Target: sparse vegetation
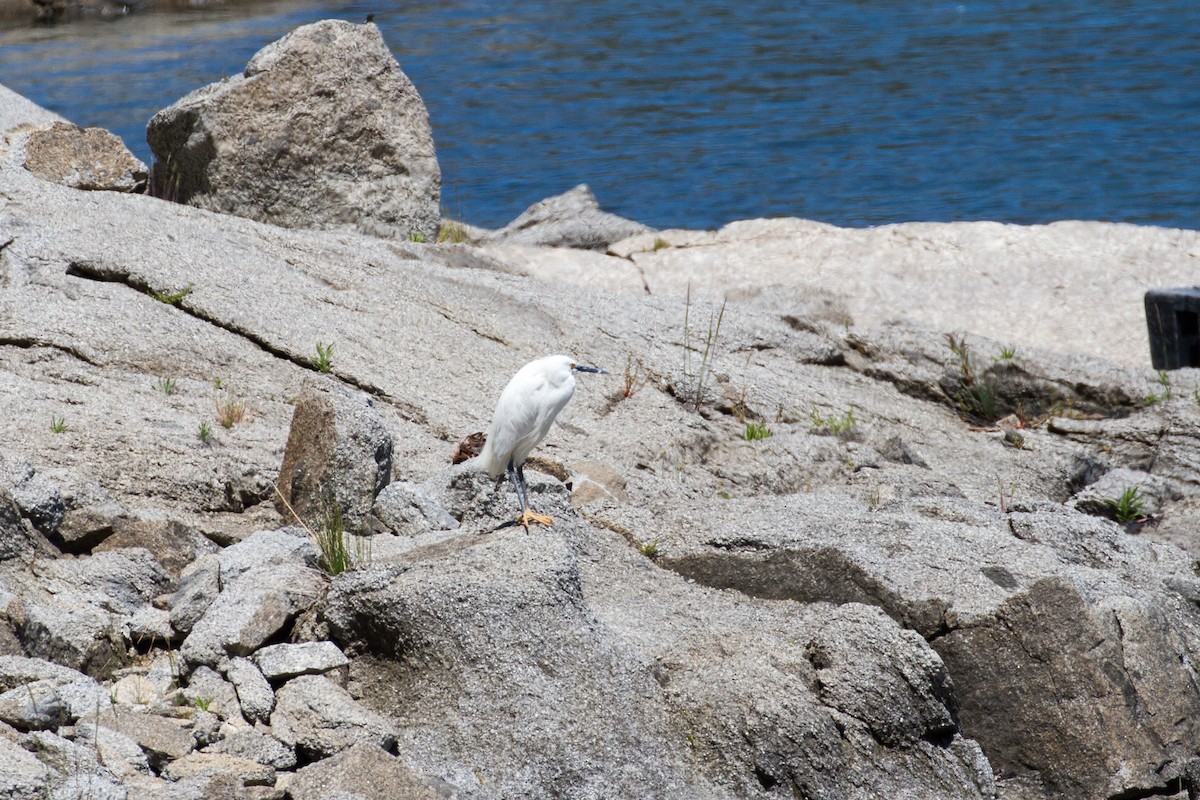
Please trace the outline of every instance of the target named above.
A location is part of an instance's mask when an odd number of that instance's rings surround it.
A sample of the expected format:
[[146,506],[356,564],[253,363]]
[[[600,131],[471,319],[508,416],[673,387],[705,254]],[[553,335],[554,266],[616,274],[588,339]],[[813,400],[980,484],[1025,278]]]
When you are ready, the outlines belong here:
[[[965,338],[951,333],[944,336],[952,352],[959,360],[960,373],[957,397],[959,409],[964,416],[988,422],[994,422],[1000,415],[997,390],[993,381],[978,377],[973,357]],[[1015,357],[1015,349],[1011,350]]]
[[1126,488],[1118,498],[1109,498],[1104,501],[1111,510],[1116,521],[1123,524],[1136,521],[1144,515],[1144,503],[1139,486],[1132,486]]
[[212,433],[210,425],[207,421],[200,421],[197,436],[201,443],[208,446],[211,443]]
[[218,400],[216,405],[217,413],[217,421],[225,428],[230,429],[236,424],[244,421],[247,410],[246,403],[240,399],[232,397],[224,400]]
[[658,540],[651,540],[649,541],[638,543],[638,549],[641,554],[649,558],[653,558],[657,555],[658,549]]
[[632,353],[628,353],[624,373],[622,393],[622,397],[627,399],[633,397],[636,393],[645,383],[645,379],[642,375],[644,367],[643,361],[639,358],[635,359]]
[[156,161],[151,168],[150,175],[145,191],[147,195],[170,202],[179,202],[181,181],[181,174],[169,153],[164,161]]
[[462,223],[454,220],[444,220],[439,229],[436,239],[436,243],[450,243],[459,244],[467,241],[466,231]]
[[660,237],[655,239],[653,245],[653,252],[656,252],[662,249],[668,248],[670,246],[668,242],[664,239]]
[[317,342],[316,347],[316,356],[312,363],[313,367],[318,371],[322,373],[327,373],[331,372],[332,366],[332,354],[334,347],[332,343],[327,345],[322,342]]
[[426,243],[426,238],[425,234],[419,231],[413,231],[409,233],[408,238],[409,241],[415,243]]
[[196,697],[193,701],[196,708],[201,711],[208,712],[210,709],[213,701],[212,698],[200,697]]
[[346,546],[346,534],[341,506],[330,498],[325,504],[325,514],[321,524],[313,533],[315,543],[321,555],[320,564],[327,574],[334,576],[342,573],[351,566],[352,561]]
[[686,382],[684,402],[692,406],[693,410],[698,410],[706,400],[708,389],[708,384],[712,377],[713,363],[719,340],[719,336],[727,301],[723,300],[719,310],[715,316],[710,316],[698,367],[693,362],[693,351],[700,351],[699,343],[692,329],[690,320],[691,300],[689,282],[685,299],[685,312],[683,338],[684,354],[684,377]]
[[167,376],[168,377],[159,377],[155,384],[155,389],[166,395],[172,395],[175,391],[177,387],[177,381],[175,378]]
[[170,305],[178,305],[193,289],[193,285],[189,285],[178,291],[171,293],[161,293],[150,291],[149,295],[160,302]]
[[213,377],[213,387],[220,391],[223,387],[223,379],[220,377]]
[[759,423],[747,422],[743,434],[743,438],[748,441],[755,441],[769,438],[772,434],[771,429],[764,423]]
[[324,493],[323,505],[323,517],[316,529],[307,524],[296,512],[276,484],[273,488],[276,496],[280,498],[293,520],[305,529],[316,546],[320,555],[320,565],[328,575],[335,576],[357,565],[364,564],[370,561],[370,540],[366,537],[354,536],[354,553],[353,558],[347,548],[347,534],[342,509],[327,489]]
[[810,413],[815,432],[833,435],[845,435],[853,432],[859,424],[852,405],[845,414],[838,416],[831,415],[827,416],[823,415],[815,408]]
[[1009,345],[1003,345],[1000,349],[997,357],[993,358],[993,363],[1013,361],[1016,356],[1016,350],[1015,346]]
[[66,422],[64,417],[52,417],[50,428],[52,432],[58,434],[63,433],[69,430],[69,426]]
[[1165,370],[1158,370],[1156,379],[1158,383],[1162,388],[1162,392],[1158,393],[1152,393],[1146,396],[1145,401],[1146,405],[1152,405],[1161,401],[1166,402],[1171,400],[1173,395],[1173,388],[1170,374]]

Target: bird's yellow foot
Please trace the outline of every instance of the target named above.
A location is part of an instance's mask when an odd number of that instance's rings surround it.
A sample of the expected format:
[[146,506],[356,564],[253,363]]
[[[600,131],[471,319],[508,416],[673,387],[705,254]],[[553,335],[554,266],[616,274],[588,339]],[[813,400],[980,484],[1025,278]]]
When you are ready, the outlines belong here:
[[536,513],[527,508],[517,518],[516,522],[524,527],[528,529],[530,523],[532,523],[544,526],[549,526],[553,524],[553,519],[548,516]]

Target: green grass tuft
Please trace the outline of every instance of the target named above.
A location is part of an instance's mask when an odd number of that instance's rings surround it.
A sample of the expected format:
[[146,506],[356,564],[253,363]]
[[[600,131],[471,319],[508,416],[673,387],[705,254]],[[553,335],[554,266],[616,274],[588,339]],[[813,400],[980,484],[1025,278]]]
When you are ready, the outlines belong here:
[[859,422],[855,416],[852,405],[845,414],[838,416],[824,416],[816,409],[812,409],[811,416],[814,429],[819,433],[834,435],[844,435],[852,433],[857,427]]
[[1109,498],[1104,501],[1112,511],[1116,521],[1123,524],[1138,520],[1143,516],[1144,504],[1139,487],[1133,486],[1126,488],[1118,498]]
[[160,302],[170,305],[178,305],[183,298],[190,294],[193,289],[193,285],[189,285],[184,288],[176,292],[170,293],[160,293],[152,291],[148,292],[151,297]]
[[322,373],[329,373],[332,369],[332,355],[334,347],[332,343],[327,345],[321,342],[317,342],[316,347],[317,354],[312,363],[313,367]]
[[768,438],[773,434],[770,428],[764,423],[759,423],[747,422],[743,434],[743,438],[748,441],[756,441]]
[[50,425],[50,429],[52,432],[57,434],[66,432],[70,429],[64,418],[66,417],[52,417],[52,421]]

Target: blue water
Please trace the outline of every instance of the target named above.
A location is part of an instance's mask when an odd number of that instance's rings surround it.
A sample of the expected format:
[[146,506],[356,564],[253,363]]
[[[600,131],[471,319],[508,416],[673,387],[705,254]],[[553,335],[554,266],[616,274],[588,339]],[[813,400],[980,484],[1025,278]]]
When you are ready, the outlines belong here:
[[444,177],[444,205],[450,214],[487,227],[502,226],[531,203],[586,181],[607,209],[658,227],[712,228],[738,218],[797,216],[855,226],[914,220],[993,220],[1021,222],[1092,218],[1200,229],[1200,3],[1190,0],[1141,3],[1098,0],[952,2],[852,0],[633,3],[628,0],[501,3],[261,3],[230,9],[146,13],[46,27],[16,24],[0,31],[0,82],[81,124],[107,126],[147,161],[143,126],[152,114],[188,91],[241,70],[254,51],[299,25],[328,16],[360,21],[373,11],[387,42],[429,107]]

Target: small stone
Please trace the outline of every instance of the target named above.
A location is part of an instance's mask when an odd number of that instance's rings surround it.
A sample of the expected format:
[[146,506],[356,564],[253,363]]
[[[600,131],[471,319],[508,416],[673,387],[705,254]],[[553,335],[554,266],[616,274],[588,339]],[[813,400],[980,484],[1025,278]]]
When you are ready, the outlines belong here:
[[234,686],[244,715],[250,721],[268,721],[275,702],[274,694],[269,683],[255,663],[245,658],[231,658],[225,674]]
[[119,137],[101,128],[83,128],[66,122],[55,122],[45,128],[31,132],[25,143],[25,168],[41,179],[78,189],[136,192],[144,188],[148,173],[147,166],[131,154]]
[[205,752],[223,753],[237,756],[272,766],[278,769],[292,769],[296,764],[295,752],[274,737],[254,729],[241,729],[210,745]]
[[68,709],[58,692],[55,683],[52,679],[44,679],[28,683],[0,694],[0,720],[24,731],[53,729],[65,724],[68,716]]
[[262,648],[254,654],[254,661],[268,680],[287,679],[306,674],[319,674],[348,665],[349,660],[337,645],[328,641],[322,641],[299,644],[279,644]]
[[141,675],[128,675],[116,681],[113,685],[111,693],[112,700],[117,704],[132,705],[153,705],[161,700],[163,693],[155,683]]
[[172,762],[164,768],[162,775],[170,780],[177,781],[200,775],[215,775],[220,774],[232,776],[245,785],[272,785],[275,780],[275,768],[243,757],[224,753],[196,752]]

